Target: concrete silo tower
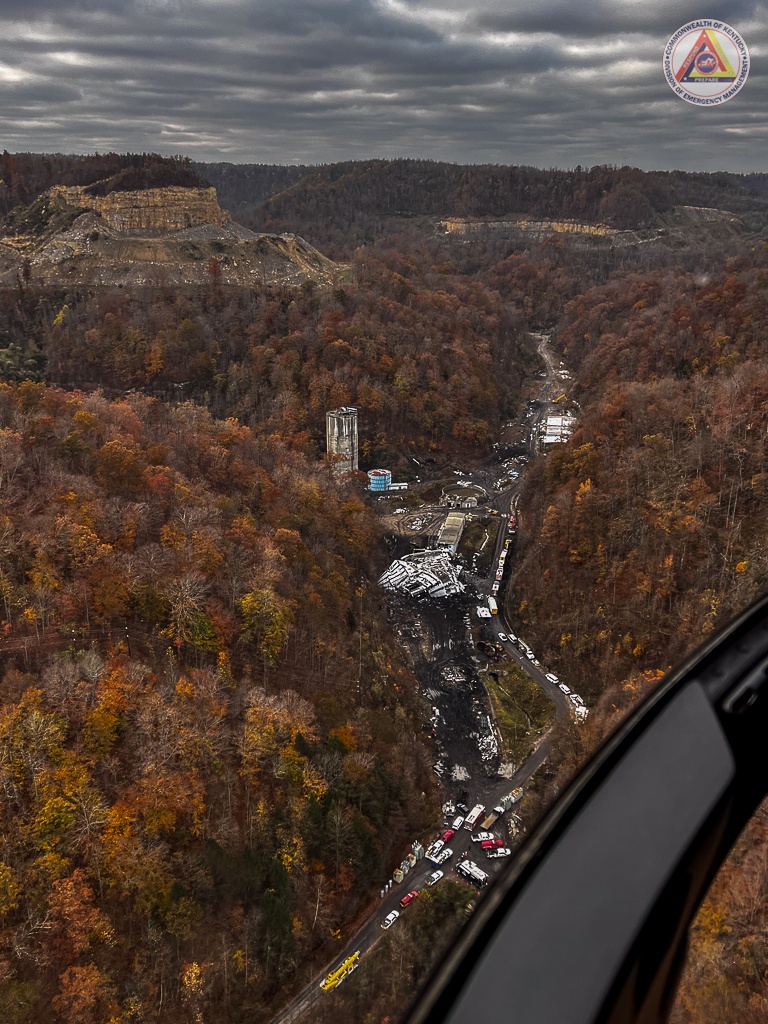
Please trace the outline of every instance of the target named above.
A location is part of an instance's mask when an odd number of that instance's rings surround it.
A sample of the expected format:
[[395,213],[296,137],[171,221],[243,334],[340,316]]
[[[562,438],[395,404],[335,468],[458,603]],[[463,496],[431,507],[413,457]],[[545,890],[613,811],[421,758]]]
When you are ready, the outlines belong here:
[[357,408],[343,406],[326,413],[327,441],[327,452],[341,457],[336,464],[336,471],[341,472],[358,471],[358,437]]

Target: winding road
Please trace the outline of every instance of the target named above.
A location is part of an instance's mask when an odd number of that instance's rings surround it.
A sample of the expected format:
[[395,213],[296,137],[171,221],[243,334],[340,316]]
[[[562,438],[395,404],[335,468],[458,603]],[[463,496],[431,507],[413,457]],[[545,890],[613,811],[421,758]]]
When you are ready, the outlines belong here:
[[[361,960],[372,950],[383,935],[381,923],[392,910],[400,910],[400,901],[407,892],[423,888],[436,867],[425,858],[418,862],[402,883],[396,886],[383,898],[364,923],[333,960],[317,973],[289,1004],[273,1018],[271,1024],[290,1024],[301,1019],[319,999],[326,995],[319,985],[329,973],[335,970],[352,954],[359,950]],[[515,788],[524,786],[549,755],[549,739],[550,729],[540,740],[529,757],[510,778],[482,781],[475,786],[471,801],[491,808]],[[501,611],[488,622],[510,659],[520,666],[553,702],[556,709],[555,724],[571,714],[571,704],[558,687],[546,678],[545,671],[530,660],[509,640],[499,640],[498,634],[510,635],[510,628]],[[441,868],[447,875],[472,850],[472,859],[479,860],[477,846],[472,844],[470,832],[462,827],[449,842],[454,857]],[[538,348],[546,367],[546,380],[542,382],[540,398],[543,404],[551,400],[551,392],[557,371],[547,345],[548,339],[546,335],[534,335],[538,342]],[[519,480],[514,485],[491,500],[500,513],[502,525],[519,489]],[[483,858],[482,868],[492,875],[497,874],[505,864],[505,860],[487,860]],[[500,529],[497,538],[495,555],[491,572],[495,575],[495,567],[507,536],[506,529]],[[489,578],[478,588],[489,593],[493,579]],[[499,593],[499,607],[503,609],[503,592]],[[532,443],[532,458],[537,454]]]

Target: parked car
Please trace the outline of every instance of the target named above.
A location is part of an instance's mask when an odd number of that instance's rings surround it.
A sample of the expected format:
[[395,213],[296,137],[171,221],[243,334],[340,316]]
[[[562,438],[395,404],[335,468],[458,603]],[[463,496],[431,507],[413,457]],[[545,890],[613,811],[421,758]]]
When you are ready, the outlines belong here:
[[536,660],[535,657],[534,653],[531,649],[526,651],[526,656],[529,660],[534,661]]
[[455,831],[452,827],[444,832],[443,837],[444,842],[448,842],[455,836]]
[[545,678],[552,683],[556,685],[559,684],[559,678],[553,673],[547,673]]
[[511,852],[509,848],[502,847],[495,849],[491,849],[487,851],[486,855],[488,859],[495,859],[504,858],[510,856]]
[[565,684],[564,683],[560,683],[559,685],[559,689],[565,694],[569,694],[571,692],[569,687]]
[[568,695],[570,700],[575,706],[580,706],[584,703],[577,694],[572,693]]
[[435,860],[434,862],[439,865],[446,863],[453,855],[453,851],[447,847],[442,850]]
[[426,884],[431,887],[435,885],[440,879],[444,877],[444,873],[440,870],[435,870],[429,877]]
[[465,820],[463,816],[457,816],[452,823],[451,827],[454,831],[458,831],[463,825]]
[[508,638],[506,634],[501,632],[499,633],[498,634],[498,639],[502,641],[502,642],[506,642]]
[[503,843],[501,839],[494,839],[482,841],[481,844],[481,848],[485,850],[490,850],[503,847]]
[[518,638],[513,634],[511,632],[508,636],[509,641],[513,643],[518,643]]
[[494,834],[488,831],[481,831],[471,836],[472,842],[480,843],[491,840],[495,839]]
[[408,893],[401,899],[400,904],[401,907],[405,907],[411,902],[418,896],[418,892],[419,891],[415,890]]
[[399,911],[393,910],[384,920],[381,925],[382,929],[386,930],[390,928],[399,917]]

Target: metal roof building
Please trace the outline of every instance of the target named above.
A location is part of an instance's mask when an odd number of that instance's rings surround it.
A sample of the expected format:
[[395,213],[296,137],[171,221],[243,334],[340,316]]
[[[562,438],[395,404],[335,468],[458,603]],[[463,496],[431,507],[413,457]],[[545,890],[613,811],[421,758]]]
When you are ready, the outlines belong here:
[[450,512],[439,532],[437,540],[437,547],[447,549],[452,553],[456,553],[464,527],[465,521],[464,513]]

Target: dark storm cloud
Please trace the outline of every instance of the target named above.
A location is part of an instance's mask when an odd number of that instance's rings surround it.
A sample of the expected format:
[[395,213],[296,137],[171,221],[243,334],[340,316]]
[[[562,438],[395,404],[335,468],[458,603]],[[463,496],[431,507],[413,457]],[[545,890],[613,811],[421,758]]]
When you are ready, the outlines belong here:
[[707,18],[725,20],[731,25],[753,17],[763,5],[751,0],[729,0],[726,6],[720,0],[685,0],[666,3],[654,16],[652,4],[636,3],[612,3],[607,0],[579,0],[578,4],[566,0],[556,0],[547,3],[526,5],[511,4],[503,11],[495,10],[475,15],[472,20],[479,28],[494,31],[537,33],[555,33],[560,36],[583,38],[609,37],[618,38],[632,34],[649,35],[657,24],[668,35],[679,26],[694,20]]
[[605,162],[660,166],[756,169],[765,167],[764,111],[767,99],[763,60],[768,48],[766,2],[729,1],[727,19],[746,34],[754,55],[751,78],[739,98],[719,109],[697,110],[674,98],[660,73],[661,51],[672,30],[693,18],[724,15],[714,2],[565,0],[509,1],[489,0],[257,0],[1,0],[0,13],[0,144],[10,149],[89,151],[107,148],[187,153],[199,159],[312,162],[371,156],[424,156],[461,161],[523,162],[548,166]]

